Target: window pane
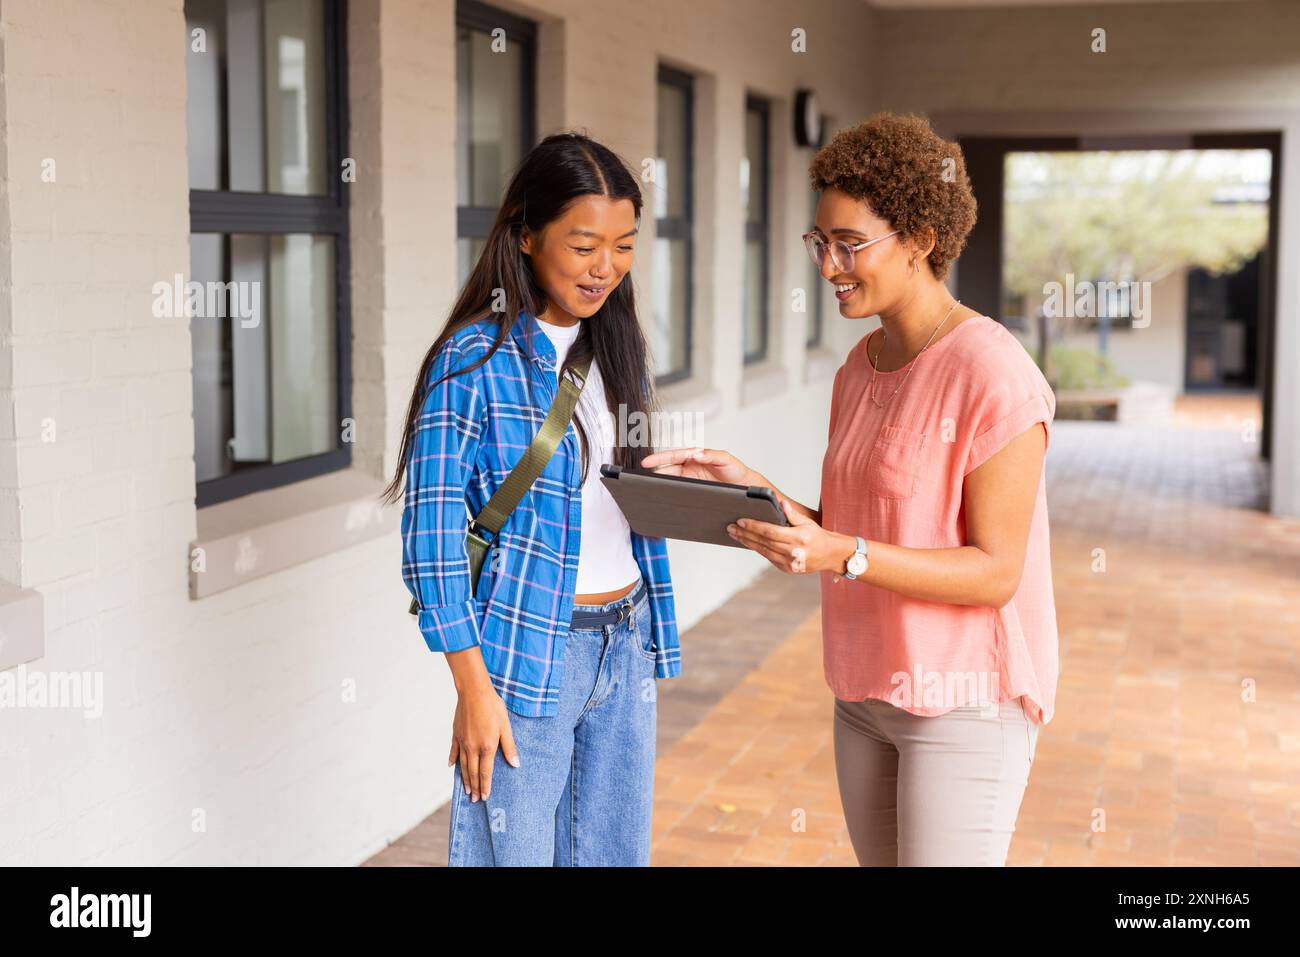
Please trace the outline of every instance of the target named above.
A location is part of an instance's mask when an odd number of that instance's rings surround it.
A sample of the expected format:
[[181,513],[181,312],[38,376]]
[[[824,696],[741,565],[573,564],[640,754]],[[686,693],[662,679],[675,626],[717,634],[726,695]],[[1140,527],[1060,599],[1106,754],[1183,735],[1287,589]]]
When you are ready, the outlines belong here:
[[688,214],[686,192],[689,158],[687,154],[690,102],[689,94],[679,86],[660,83],[658,89],[656,181],[654,185],[654,213],[657,218],[670,217],[683,217]]
[[[195,449],[196,481],[202,482],[228,473],[226,441],[232,434],[233,399],[230,363],[229,323],[197,316],[190,319],[193,359],[193,413],[195,425]],[[225,237],[214,234],[193,234],[191,238],[191,280],[205,286],[210,283],[224,282],[227,272]]]
[[283,462],[333,450],[340,445],[335,347],[334,237],[305,235],[195,234],[191,236],[191,296],[197,298],[195,315],[190,320],[194,354],[193,390],[196,439],[196,479],[201,482],[227,475],[243,466]]
[[654,294],[654,323],[652,349],[656,375],[663,376],[684,371],[688,368],[687,345],[688,290],[687,285],[687,244],[685,240],[659,238],[655,243]]
[[691,320],[690,309],[691,204],[690,189],[693,172],[690,145],[693,99],[689,86],[662,67],[657,92],[655,181],[652,187],[652,204],[657,223],[653,293],[655,321],[652,348],[657,376],[683,376],[690,371],[689,342]]
[[503,52],[493,52],[491,35],[478,30],[460,28],[457,32],[457,192],[459,205],[498,207],[509,177],[522,159],[523,119],[524,44],[508,36]]
[[341,424],[337,419],[335,346],[334,245],[333,237],[297,234],[270,236],[268,245],[270,286],[269,309],[271,348],[270,368],[272,441],[270,461],[281,462],[329,451],[338,446]]
[[300,194],[322,194],[328,191],[326,184],[323,4],[316,0],[264,0],[267,133],[267,191],[275,193]]
[[265,307],[267,300],[267,237],[263,235],[231,235],[229,239],[229,280],[245,302],[256,303],[257,315],[250,309],[230,309],[223,313],[214,312],[211,318],[228,315],[233,383],[233,429],[228,444],[228,457],[235,462],[267,462],[270,458],[269,400],[268,391],[268,325]]
[[765,352],[766,344],[764,340],[765,310],[763,283],[763,243],[757,239],[748,239],[745,245],[744,268],[744,353],[747,358],[757,358]]
[[[189,167],[189,184],[191,189],[216,190],[224,186],[224,170],[225,126],[222,108],[222,88],[224,83],[225,27],[224,0],[186,0],[185,11],[189,41],[187,48],[187,145]],[[196,51],[194,46],[201,41],[206,50]],[[195,36],[195,30],[201,31],[199,40]]]
[[472,269],[479,259],[486,244],[486,240],[474,238],[462,238],[457,241],[458,263],[458,273],[457,280],[458,286],[463,286],[467,280]]
[[764,202],[767,174],[765,154],[766,150],[766,126],[764,113],[754,110],[747,110],[745,119],[746,143],[747,177],[743,183],[746,215],[746,222],[756,223],[764,221],[766,213]]
[[[806,307],[808,311],[806,345],[810,347],[819,344],[821,340],[822,313],[824,306],[824,297],[826,282],[816,264],[805,254],[804,258],[809,270],[809,285],[806,297]],[[808,230],[814,228],[819,197],[816,191],[812,191]]]
[[185,0],[188,41],[187,51],[187,119],[190,186],[194,189],[265,192],[302,195],[322,195],[328,192],[325,147],[324,46],[323,5],[317,0]]
[[817,270],[815,266],[812,267],[806,298],[807,319],[806,340],[806,346],[814,346],[820,343],[821,337],[821,331],[824,285],[825,281]]
[[747,360],[761,359],[766,353],[767,309],[765,283],[766,192],[768,175],[766,114],[760,109],[747,107],[745,114],[745,155],[741,170],[742,199],[745,209],[744,344],[744,353]]

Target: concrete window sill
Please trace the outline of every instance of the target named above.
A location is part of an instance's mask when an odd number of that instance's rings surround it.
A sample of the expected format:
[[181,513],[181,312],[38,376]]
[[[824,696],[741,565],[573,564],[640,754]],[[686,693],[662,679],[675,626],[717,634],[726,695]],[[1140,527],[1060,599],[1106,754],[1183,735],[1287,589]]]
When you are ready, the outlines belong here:
[[199,509],[197,516],[197,537],[190,549],[190,597],[197,600],[400,529],[401,505],[380,507],[378,498],[383,486],[380,481],[351,468]]
[[769,359],[745,367],[742,379],[741,406],[749,406],[786,393],[788,386],[788,377],[785,369]]
[[835,374],[844,360],[822,344],[808,349],[805,355],[804,382],[811,383],[824,381],[832,382]]
[[43,657],[44,647],[43,597],[41,593],[32,589],[24,589],[0,580],[0,672]]
[[674,414],[701,414],[705,420],[714,418],[721,412],[722,402],[720,392],[700,380],[685,380],[656,390],[656,397],[661,411]]

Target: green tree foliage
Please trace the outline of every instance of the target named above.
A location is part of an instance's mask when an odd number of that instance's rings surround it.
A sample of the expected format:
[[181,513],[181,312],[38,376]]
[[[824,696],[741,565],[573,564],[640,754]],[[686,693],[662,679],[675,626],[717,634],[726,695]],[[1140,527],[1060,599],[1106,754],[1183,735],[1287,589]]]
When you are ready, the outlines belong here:
[[1151,151],[1030,152],[1009,154],[1006,160],[1003,289],[1007,302],[1019,302],[1039,339],[1034,357],[1048,356],[1044,372],[1056,387],[1085,388],[1119,384],[1101,355],[1057,354],[1050,344],[1066,319],[1050,317],[1047,328],[1038,324],[1039,309],[1049,282],[1068,288],[1068,275],[1076,282],[1157,282],[1177,270],[1199,267],[1216,274],[1236,271],[1262,249],[1267,239],[1268,204],[1258,196],[1262,184],[1267,189],[1267,152],[1257,151],[1207,150]]
[[1064,282],[1068,273],[1078,280],[1155,281],[1180,268],[1201,267],[1215,274],[1237,270],[1263,247],[1267,232],[1267,206],[1261,202],[1215,202],[1225,188],[1246,184],[1244,151],[1188,150],[1181,151],[1018,153],[1007,156],[1004,284],[1008,295],[1039,301],[1045,282]]

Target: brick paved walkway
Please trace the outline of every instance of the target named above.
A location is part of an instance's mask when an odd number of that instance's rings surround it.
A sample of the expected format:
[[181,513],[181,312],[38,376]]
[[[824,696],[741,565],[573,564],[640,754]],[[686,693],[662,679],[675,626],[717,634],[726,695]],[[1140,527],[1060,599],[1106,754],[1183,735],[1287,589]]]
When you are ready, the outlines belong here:
[[[1104,423],[1056,423],[1048,476],[1062,665],[1056,716],[1042,734],[1008,863],[1025,865],[1298,864],[1300,852],[1300,523],[1282,523],[1257,510],[1265,500],[1266,471],[1256,458],[1257,439],[1240,424],[1259,410],[1237,398],[1181,399],[1174,427],[1120,427]],[[829,693],[822,682],[817,612],[659,762],[654,864],[854,864],[834,784]],[[1094,549],[1105,549],[1106,571],[1093,572]],[[1243,703],[1242,682],[1254,682],[1255,702]],[[806,812],[806,831],[791,827]],[[1092,829],[1104,814],[1105,831]]]
[[[1259,418],[1257,402],[1237,397],[1181,398],[1171,427],[1058,422],[1047,469],[1062,666],[1055,719],[1043,730],[1008,863],[1021,865],[1300,864],[1300,523],[1279,521],[1262,512],[1268,482],[1255,435],[1241,423]],[[686,652],[698,666],[661,686],[661,723],[652,863],[658,865],[854,865],[835,785],[830,722],[832,699],[823,682],[815,579],[768,573],[685,636]],[[446,808],[369,863],[444,863]],[[1093,571],[1095,550],[1104,549],[1105,572]],[[1243,686],[1252,687],[1254,701],[1243,701]]]

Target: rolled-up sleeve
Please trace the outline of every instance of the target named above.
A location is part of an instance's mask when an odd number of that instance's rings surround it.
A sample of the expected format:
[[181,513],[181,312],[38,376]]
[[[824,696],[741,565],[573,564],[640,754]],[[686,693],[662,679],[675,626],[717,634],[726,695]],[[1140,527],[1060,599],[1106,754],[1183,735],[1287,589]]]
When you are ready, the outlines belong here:
[[1014,342],[999,352],[989,352],[982,357],[985,366],[971,418],[975,433],[964,465],[963,476],[967,476],[1018,436],[1037,423],[1042,422],[1046,431],[1046,442],[1050,446],[1056,402],[1054,394],[1049,384],[1022,346]]
[[460,651],[479,644],[479,625],[471,585],[466,544],[467,518],[465,497],[487,421],[481,369],[444,379],[447,373],[472,364],[451,340],[438,352],[428,382],[434,383],[427,393],[414,426],[407,468],[407,481],[402,524],[404,581],[418,604],[418,626],[430,650],[442,652]]

